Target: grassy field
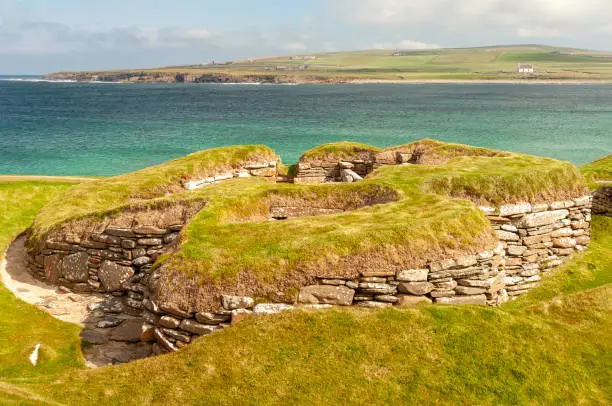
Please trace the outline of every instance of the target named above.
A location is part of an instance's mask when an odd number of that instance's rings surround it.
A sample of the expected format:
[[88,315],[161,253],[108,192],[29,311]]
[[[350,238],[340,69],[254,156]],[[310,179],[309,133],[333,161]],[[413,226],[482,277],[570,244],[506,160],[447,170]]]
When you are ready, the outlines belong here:
[[[0,317],[0,399],[13,394],[16,399],[29,398],[28,393],[14,389],[4,381],[10,379],[18,381],[22,379],[82,368],[82,358],[78,334],[80,330],[78,326],[61,322],[53,318],[47,313],[17,299],[0,283],[0,307],[2,311]],[[0,182],[0,253],[4,253],[12,239],[28,227],[39,210],[51,200],[65,191],[75,183],[55,181],[15,181],[8,178]],[[37,343],[41,343],[39,367],[34,368],[27,359]]]
[[[78,328],[55,320],[48,315],[15,299],[6,289],[0,287],[0,404],[122,405],[141,404],[362,404],[610,404],[612,400],[612,319],[610,313],[612,306],[612,218],[595,217],[593,223],[593,241],[590,249],[554,272],[539,288],[500,309],[477,307],[444,307],[428,306],[405,310],[370,311],[355,309],[288,313],[266,318],[250,319],[231,329],[200,339],[181,352],[122,366],[83,371],[79,349]],[[68,184],[28,182],[0,183],[0,247],[4,249],[12,238],[29,224],[40,207],[67,188]],[[37,342],[43,343],[41,363],[37,368],[28,365],[26,357]]]
[[[100,75],[107,80],[118,80],[127,73],[145,78],[157,75],[188,75],[203,76],[226,75],[237,80],[289,82],[337,82],[365,80],[513,80],[521,79],[536,80],[568,80],[587,81],[612,80],[612,52],[604,52],[536,45],[518,45],[476,48],[405,51],[399,50],[377,50],[312,54],[317,59],[311,60],[292,59],[293,55],[233,61],[229,64],[183,66],[157,69],[87,72],[87,76]],[[535,64],[535,74],[517,74],[517,63]],[[62,72],[52,77],[75,78],[79,75],[72,72]]]

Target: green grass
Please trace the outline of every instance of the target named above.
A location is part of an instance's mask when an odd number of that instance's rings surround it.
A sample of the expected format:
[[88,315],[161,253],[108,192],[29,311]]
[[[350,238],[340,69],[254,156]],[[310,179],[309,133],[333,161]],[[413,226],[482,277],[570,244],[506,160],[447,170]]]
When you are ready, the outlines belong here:
[[382,151],[380,148],[357,142],[343,141],[332,143],[324,144],[304,152],[299,162],[326,161],[338,162],[338,160],[347,159],[361,153],[367,155]]
[[[310,61],[290,60],[291,55],[235,61],[229,65],[198,65],[127,71],[109,71],[77,73],[71,72],[58,73],[54,77],[69,78],[103,75],[108,80],[114,78],[119,79],[127,74],[138,75],[152,75],[157,74],[173,76],[177,74],[200,75],[224,75],[237,80],[247,79],[264,81],[291,82],[339,82],[355,80],[492,80],[537,79],[566,80],[612,80],[612,53],[538,45],[517,45],[459,49],[409,50],[400,51],[398,56],[394,56],[395,50],[373,50],[314,54],[318,58]],[[517,73],[516,63],[535,63],[536,74],[527,76]],[[265,70],[277,66],[285,66],[290,70],[274,71]],[[308,70],[297,70],[297,66],[309,64]]]
[[612,154],[611,154],[598,160],[583,166],[580,169],[582,173],[587,180],[591,189],[596,189],[603,184],[612,184]]
[[[358,309],[344,309],[321,312],[296,312],[249,320],[215,335],[201,338],[180,352],[127,365],[80,371],[77,330],[15,299],[4,289],[0,289],[0,337],[1,347],[0,403],[88,405],[185,404],[481,404],[611,404],[612,384],[609,366],[612,362],[611,274],[612,268],[612,219],[594,216],[591,248],[556,270],[539,288],[502,308],[428,306],[402,310],[367,311]],[[10,185],[0,184],[2,223],[0,241],[5,248],[14,235],[26,227],[35,209],[68,186],[20,182]],[[66,354],[63,362],[43,356],[41,368],[29,367],[24,361],[33,343],[51,339],[62,337],[57,346],[50,346],[56,354]],[[18,334],[36,328],[36,336]]]
[[[4,286],[0,283],[0,306],[2,310],[0,318],[0,381],[10,378],[17,379],[82,367],[82,356],[80,350],[79,327],[74,325],[58,321],[42,311],[15,298]],[[12,239],[28,227],[39,210],[48,202],[67,190],[74,183],[27,181],[16,181],[14,182],[0,182],[0,257],[4,253]],[[35,368],[30,365],[27,357],[39,342],[41,345],[39,366]]]
[[[257,163],[268,162],[279,159],[272,149],[261,145],[244,145],[218,148],[197,152],[166,163],[123,175],[84,183],[71,190],[44,208],[36,218],[34,230],[39,235],[46,232],[59,223],[88,215],[98,214],[103,215],[126,206],[157,205],[176,200],[193,201],[193,194],[177,193],[183,191],[182,181],[198,180],[224,173],[229,170],[237,168],[247,163]],[[175,192],[176,196],[166,197]]]

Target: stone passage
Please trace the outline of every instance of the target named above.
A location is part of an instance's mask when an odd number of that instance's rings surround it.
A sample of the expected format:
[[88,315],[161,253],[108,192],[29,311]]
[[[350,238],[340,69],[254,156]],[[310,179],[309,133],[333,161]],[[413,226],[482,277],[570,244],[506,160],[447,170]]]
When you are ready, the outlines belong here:
[[612,186],[601,186],[594,192],[593,197],[593,213],[599,215],[612,216]]

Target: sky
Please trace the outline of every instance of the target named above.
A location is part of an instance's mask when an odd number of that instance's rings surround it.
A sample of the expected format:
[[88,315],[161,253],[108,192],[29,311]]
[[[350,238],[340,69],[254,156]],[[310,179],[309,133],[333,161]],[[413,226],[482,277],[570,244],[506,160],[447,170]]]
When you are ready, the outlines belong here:
[[276,55],[368,49],[416,49],[521,44],[544,44],[612,51],[612,0],[274,0],[213,0],[174,0],[170,1],[142,0],[0,0],[0,74],[39,74],[67,70],[142,68],[207,63],[213,59],[219,61]]

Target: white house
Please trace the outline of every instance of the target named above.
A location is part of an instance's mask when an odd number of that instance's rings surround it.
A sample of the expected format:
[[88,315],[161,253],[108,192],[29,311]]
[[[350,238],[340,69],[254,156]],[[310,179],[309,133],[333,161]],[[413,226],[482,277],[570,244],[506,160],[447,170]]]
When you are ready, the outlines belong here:
[[517,67],[518,73],[534,73],[535,71],[534,65],[530,64],[521,64],[519,63]]

